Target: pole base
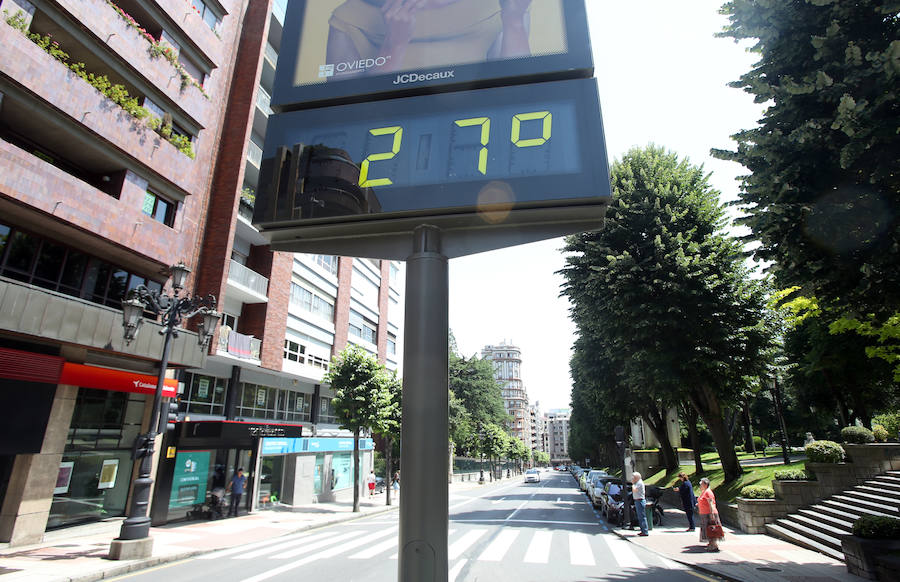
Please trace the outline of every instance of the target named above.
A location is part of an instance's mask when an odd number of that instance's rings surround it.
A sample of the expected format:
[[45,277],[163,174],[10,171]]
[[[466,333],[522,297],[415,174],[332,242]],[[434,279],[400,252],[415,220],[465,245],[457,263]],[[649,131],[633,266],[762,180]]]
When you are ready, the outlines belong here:
[[148,558],[152,556],[153,538],[149,537],[140,539],[126,540],[120,539],[116,539],[111,542],[108,557],[111,560],[130,560]]

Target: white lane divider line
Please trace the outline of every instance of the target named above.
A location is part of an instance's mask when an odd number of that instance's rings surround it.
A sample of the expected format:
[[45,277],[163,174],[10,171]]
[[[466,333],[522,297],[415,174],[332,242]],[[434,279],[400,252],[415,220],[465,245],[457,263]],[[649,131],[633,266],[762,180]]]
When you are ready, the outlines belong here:
[[608,536],[602,537],[606,542],[619,567],[626,568],[643,568],[644,564],[633,551],[630,542],[616,537]]
[[477,529],[466,532],[462,537],[452,544],[450,546],[448,550],[448,560],[456,560],[464,552],[479,539],[489,531],[485,529]]
[[461,572],[467,562],[467,559],[462,559],[454,565],[452,569],[448,573],[448,582],[455,582],[457,578]]
[[523,561],[527,563],[540,563],[545,564],[549,562],[549,557],[552,538],[552,532],[544,531],[536,531],[528,547]]
[[575,532],[569,532],[569,540],[570,562],[573,565],[577,565],[592,566],[596,565],[595,559],[591,550],[589,540],[586,534]]
[[502,561],[505,555],[520,533],[520,530],[504,530],[491,542],[478,558],[479,561]]
[[[242,582],[260,582],[279,575],[290,570],[295,569],[316,560],[332,558],[342,553],[370,543],[374,540],[389,535],[394,534],[398,528],[391,528],[385,531],[376,532],[360,537],[359,532],[353,532],[353,537],[361,538],[341,544],[305,557],[280,567],[269,570],[256,576],[244,579]],[[333,538],[328,541],[334,541],[338,538]]]

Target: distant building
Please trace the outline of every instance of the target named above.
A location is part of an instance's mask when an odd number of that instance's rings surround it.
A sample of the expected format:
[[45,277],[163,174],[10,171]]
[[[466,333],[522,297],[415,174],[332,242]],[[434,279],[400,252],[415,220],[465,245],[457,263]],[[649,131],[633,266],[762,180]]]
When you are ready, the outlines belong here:
[[498,345],[488,345],[483,348],[481,355],[483,359],[492,361],[494,369],[494,376],[502,385],[502,395],[507,412],[511,417],[508,426],[510,433],[520,439],[527,447],[531,448],[531,425],[528,407],[528,397],[521,378],[521,352],[519,348],[504,342]]
[[531,451],[536,452],[549,452],[547,446],[547,439],[545,418],[540,408],[540,403],[536,402],[528,407],[531,439],[530,446]]
[[555,464],[562,463],[571,463],[569,456],[568,449],[570,409],[554,409],[547,412],[546,417],[546,422],[548,438],[548,445],[551,462]]

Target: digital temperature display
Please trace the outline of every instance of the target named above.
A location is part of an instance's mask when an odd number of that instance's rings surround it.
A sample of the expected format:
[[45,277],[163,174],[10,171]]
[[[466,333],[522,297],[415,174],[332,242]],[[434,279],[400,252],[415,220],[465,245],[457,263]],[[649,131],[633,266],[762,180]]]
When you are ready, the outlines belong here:
[[388,100],[365,104],[296,111],[274,115],[269,118],[264,158],[272,158],[280,146],[321,145],[345,152],[359,170],[358,187],[370,189],[378,203],[360,213],[419,213],[441,209],[461,209],[479,205],[479,195],[487,184],[501,184],[509,193],[512,206],[532,206],[540,201],[606,197],[610,194],[607,165],[595,80],[583,79]]

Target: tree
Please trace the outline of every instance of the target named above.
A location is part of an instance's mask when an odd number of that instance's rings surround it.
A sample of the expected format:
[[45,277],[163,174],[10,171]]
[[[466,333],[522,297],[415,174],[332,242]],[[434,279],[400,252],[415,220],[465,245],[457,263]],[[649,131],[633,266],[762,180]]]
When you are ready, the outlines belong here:
[[330,368],[323,378],[323,382],[330,384],[334,392],[333,404],[336,417],[341,428],[352,431],[354,437],[353,460],[353,481],[354,485],[353,512],[359,512],[359,433],[364,429],[372,430],[382,422],[384,411],[393,406],[392,394],[388,388],[383,367],[367,352],[358,346],[351,344],[332,359]]
[[900,173],[896,170],[900,157],[898,89],[900,85],[900,20],[897,3],[878,0],[799,0],[778,3],[767,0],[732,0],[721,9],[731,19],[722,36],[757,41],[751,50],[760,56],[756,66],[731,85],[752,94],[757,102],[768,104],[758,127],[736,133],[737,151],[712,150],[716,157],[741,163],[752,172],[742,178],[740,201],[747,216],[742,221],[761,244],[753,253],[760,259],[771,262],[779,289],[798,284],[806,296],[816,296],[823,306],[845,316],[867,318],[871,313],[877,325],[900,311]]
[[494,377],[493,367],[491,362],[476,357],[466,358],[451,352],[449,356],[449,387],[455,397],[459,400],[462,407],[469,415],[470,422],[474,423],[481,422],[488,423],[505,424],[508,419],[501,393],[500,386]]
[[388,403],[380,410],[380,414],[373,423],[373,432],[382,436],[385,441],[385,474],[384,478],[386,486],[386,505],[391,505],[392,480],[392,457],[394,440],[400,438],[401,432],[402,402],[402,383],[394,371],[382,369],[384,385],[390,397]]
[[[724,416],[726,407],[736,402],[745,376],[759,372],[766,333],[758,326],[763,314],[763,288],[748,277],[740,242],[723,234],[726,215],[703,170],[656,146],[633,149],[611,167],[613,197],[604,230],[568,237],[566,250],[573,254],[566,259],[564,293],[569,296],[581,344],[575,342],[581,361],[601,361],[606,370],[603,384],[615,384],[618,388],[604,392],[617,407],[651,420],[663,409],[686,399],[704,420],[713,437],[728,481],[739,478],[741,470]],[[663,444],[669,440],[661,422],[656,436]]]

